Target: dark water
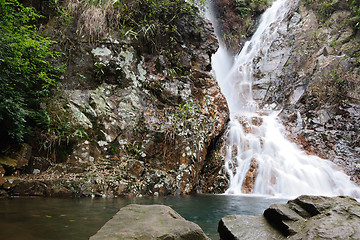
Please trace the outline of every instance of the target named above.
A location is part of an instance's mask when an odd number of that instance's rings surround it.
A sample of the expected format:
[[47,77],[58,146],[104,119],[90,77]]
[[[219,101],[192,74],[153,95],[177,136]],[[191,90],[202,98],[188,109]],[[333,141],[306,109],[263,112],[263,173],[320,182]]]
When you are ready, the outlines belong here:
[[60,239],[83,240],[87,239],[98,231],[120,208],[130,203],[143,204],[162,204],[170,206],[186,219],[195,222],[204,230],[207,235],[213,239],[218,239],[217,228],[218,221],[224,216],[233,214],[254,215],[262,214],[264,210],[273,203],[284,203],[288,200],[280,199],[269,199],[261,197],[226,196],[222,195],[197,195],[195,196],[163,197],[154,198],[108,199],[94,198],[70,199],[30,198],[0,199],[0,239],[13,240],[56,240]]

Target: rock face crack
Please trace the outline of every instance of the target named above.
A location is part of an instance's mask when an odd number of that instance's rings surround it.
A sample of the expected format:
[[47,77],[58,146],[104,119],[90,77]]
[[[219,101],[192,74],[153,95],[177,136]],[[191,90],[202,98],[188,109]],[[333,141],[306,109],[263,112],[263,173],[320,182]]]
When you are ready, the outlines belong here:
[[292,210],[286,206],[281,204],[274,204],[264,211],[264,216],[266,219],[270,224],[281,232],[286,236],[296,233],[296,228],[293,223],[297,222],[301,222],[305,221],[302,217]]

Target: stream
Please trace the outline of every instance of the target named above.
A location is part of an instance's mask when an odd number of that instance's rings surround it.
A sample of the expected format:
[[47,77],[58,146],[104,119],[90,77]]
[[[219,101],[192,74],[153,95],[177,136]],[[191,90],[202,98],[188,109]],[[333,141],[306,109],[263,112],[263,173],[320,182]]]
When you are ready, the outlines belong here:
[[220,219],[227,215],[241,214],[246,215],[257,215],[262,214],[264,210],[274,203],[284,203],[288,200],[283,199],[254,196],[209,195],[191,195],[189,196],[163,197],[153,198],[93,198],[68,199],[48,198],[22,198],[0,199],[0,239],[13,240],[56,240],[60,239],[83,240],[87,239],[98,231],[120,208],[132,203],[141,204],[163,204],[171,207],[187,220],[197,223],[211,239],[219,239],[217,231],[217,226]]

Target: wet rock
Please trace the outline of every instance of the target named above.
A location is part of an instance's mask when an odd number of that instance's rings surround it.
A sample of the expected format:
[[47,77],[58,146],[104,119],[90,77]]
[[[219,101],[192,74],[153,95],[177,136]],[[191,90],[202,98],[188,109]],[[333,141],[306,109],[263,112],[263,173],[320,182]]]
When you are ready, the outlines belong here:
[[17,164],[17,160],[6,156],[2,156],[4,157],[0,157],[0,164],[4,166],[4,167],[11,168],[16,168]]
[[242,240],[265,239],[269,240],[271,239],[275,240],[287,239],[279,232],[271,226],[266,220],[263,216],[248,216],[236,215],[227,216],[222,218],[219,223],[218,228],[219,235],[221,240]]
[[10,176],[7,176],[3,177],[3,182],[2,186],[5,190],[9,190],[13,188],[16,184],[17,177]]
[[258,23],[260,15],[266,10],[269,5],[269,2],[243,1],[235,1],[237,2],[221,0],[213,1],[211,6],[216,17],[217,30],[219,28],[219,34],[222,41],[226,47],[230,51],[235,54],[239,52],[243,46],[247,39],[251,38],[252,34],[255,32],[257,23]]
[[179,214],[169,207],[161,205],[140,205],[132,204],[125,207],[121,208],[119,212],[100,229],[94,236],[90,237],[91,240],[102,239],[100,240],[113,239],[145,239],[190,239],[209,239],[197,224],[188,221],[181,217]]
[[197,192],[201,192],[214,193],[218,194],[220,193],[224,193],[228,187],[230,182],[229,177],[225,172],[224,168],[225,164],[226,144],[226,136],[224,131],[219,136],[210,146],[208,151],[206,164],[203,167],[199,185]]
[[27,173],[42,172],[48,169],[52,164],[47,158],[43,157],[31,157],[27,167],[26,166],[25,172]]
[[289,236],[289,239],[356,239],[360,237],[360,205],[356,200],[349,197],[336,197],[306,196],[302,196],[290,201],[285,205],[273,205],[269,208],[265,210],[264,215],[268,222],[278,230],[282,232],[285,236]]
[[0,175],[0,189],[2,187],[5,182],[6,181],[4,177]]
[[0,166],[0,176],[3,177],[5,173],[5,170],[1,164]]
[[17,181],[14,187],[9,193],[14,196],[49,196],[49,194],[47,194],[47,187],[45,183],[37,181]]
[[21,148],[17,155],[16,160],[17,158],[17,166],[16,166],[18,169],[23,168],[28,165],[29,160],[31,156],[32,151],[32,147],[28,144],[24,143],[25,144],[22,144]]
[[254,158],[251,159],[250,167],[246,174],[245,180],[243,183],[242,188],[242,192],[245,193],[249,193],[253,192],[254,187],[256,179],[258,172],[259,162]]
[[130,174],[135,177],[140,177],[144,172],[145,168],[143,162],[135,160],[131,160],[128,164],[127,166],[129,174]]
[[264,211],[263,216],[229,216],[222,218],[219,224],[219,232],[222,240],[233,239],[328,239],[358,239],[360,236],[360,204],[354,198],[340,196],[340,197],[307,196],[303,195],[293,200],[289,200],[287,204],[274,204]]

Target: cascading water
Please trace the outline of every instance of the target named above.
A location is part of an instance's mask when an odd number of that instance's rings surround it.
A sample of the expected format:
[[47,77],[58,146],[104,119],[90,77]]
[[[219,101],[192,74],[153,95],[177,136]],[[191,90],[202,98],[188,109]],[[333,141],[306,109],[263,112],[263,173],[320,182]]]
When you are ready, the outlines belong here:
[[360,188],[350,181],[349,177],[337,169],[334,164],[318,157],[308,155],[301,151],[295,144],[290,142],[283,136],[284,128],[276,119],[278,112],[267,112],[260,108],[252,96],[253,70],[254,66],[253,61],[256,57],[267,52],[272,42],[278,35],[278,28],[280,23],[289,13],[298,2],[295,0],[277,0],[265,12],[261,18],[258,28],[250,41],[246,42],[241,52],[233,59],[222,45],[212,59],[214,72],[221,89],[227,100],[230,111],[230,120],[227,139],[227,151],[225,159],[225,167],[230,177],[230,185],[225,194],[243,194],[247,193],[288,197],[292,197],[304,194],[311,194],[331,196],[338,195],[348,195],[360,198]]

